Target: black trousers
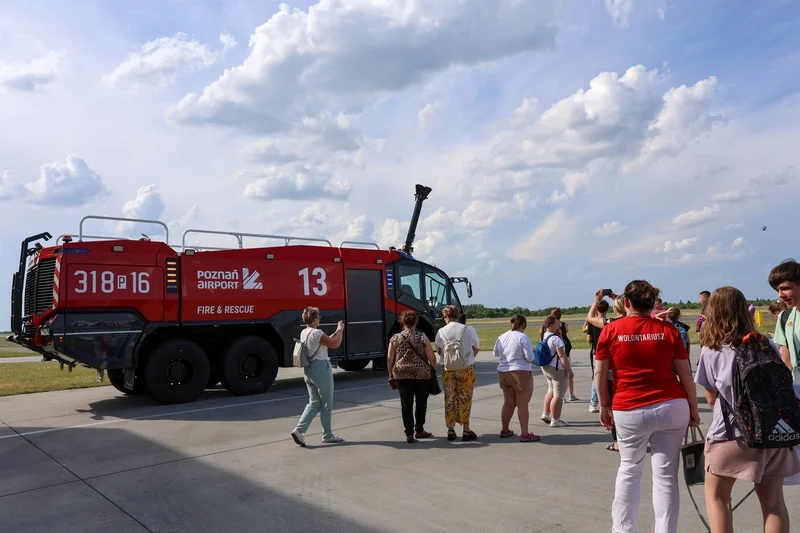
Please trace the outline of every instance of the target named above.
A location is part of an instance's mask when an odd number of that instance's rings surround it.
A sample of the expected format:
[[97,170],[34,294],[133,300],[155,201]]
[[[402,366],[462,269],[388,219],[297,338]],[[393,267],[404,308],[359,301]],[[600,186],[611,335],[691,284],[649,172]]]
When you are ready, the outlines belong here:
[[[410,436],[417,432],[423,432],[426,420],[427,403],[429,395],[429,380],[407,379],[398,379],[397,385],[401,401],[401,405],[402,417],[406,436]],[[416,400],[416,408],[413,407]]]

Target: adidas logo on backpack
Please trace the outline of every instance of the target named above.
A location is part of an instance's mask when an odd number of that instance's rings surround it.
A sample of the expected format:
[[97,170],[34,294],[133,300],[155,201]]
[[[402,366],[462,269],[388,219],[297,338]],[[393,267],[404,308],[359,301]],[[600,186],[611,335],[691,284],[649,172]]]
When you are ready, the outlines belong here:
[[792,441],[798,439],[798,434],[785,420],[781,419],[777,423],[771,434],[768,438],[771,441]]
[[721,397],[721,407],[728,437],[733,439],[734,433],[730,419],[749,447],[758,449],[771,448],[789,448],[800,445],[800,434],[793,428],[800,428],[800,401],[795,394],[791,372],[765,337],[758,332],[747,334],[735,348],[736,359],[733,368],[733,393],[734,405],[730,405]]

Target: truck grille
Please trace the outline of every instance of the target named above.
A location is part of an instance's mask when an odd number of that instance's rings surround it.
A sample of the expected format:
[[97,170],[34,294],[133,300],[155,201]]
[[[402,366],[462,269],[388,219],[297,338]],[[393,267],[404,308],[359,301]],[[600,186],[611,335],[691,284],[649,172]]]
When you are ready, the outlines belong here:
[[53,285],[55,273],[56,258],[49,258],[40,261],[39,263],[28,270],[26,279],[24,309],[25,316],[38,315],[42,313],[51,307],[53,302]]

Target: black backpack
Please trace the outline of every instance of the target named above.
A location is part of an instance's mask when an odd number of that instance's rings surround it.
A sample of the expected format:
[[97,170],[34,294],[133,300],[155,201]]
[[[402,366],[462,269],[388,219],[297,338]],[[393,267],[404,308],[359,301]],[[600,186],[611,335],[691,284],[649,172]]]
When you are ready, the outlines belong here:
[[734,432],[730,423],[731,414],[736,428],[741,434],[749,447],[760,449],[789,448],[800,444],[800,400],[795,395],[791,371],[783,362],[767,339],[757,331],[746,335],[735,347],[735,362],[733,366],[733,390],[734,406],[729,405],[720,395],[722,412],[728,437],[733,440]]

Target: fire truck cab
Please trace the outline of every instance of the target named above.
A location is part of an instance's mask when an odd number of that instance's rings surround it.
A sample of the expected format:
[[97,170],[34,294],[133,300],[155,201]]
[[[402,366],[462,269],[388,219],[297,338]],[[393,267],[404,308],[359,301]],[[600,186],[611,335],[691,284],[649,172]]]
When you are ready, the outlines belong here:
[[[341,348],[328,350],[333,363],[348,371],[364,370],[372,360],[374,370],[385,369],[388,339],[401,329],[397,318],[407,309],[419,314],[419,328],[433,341],[437,330],[444,325],[440,310],[448,304],[463,310],[455,285],[465,283],[468,297],[472,296],[471,282],[465,277],[449,277],[443,270],[414,258],[412,245],[421,207],[431,189],[417,184],[415,208],[404,248],[383,250],[376,243],[342,242],[337,248],[328,239],[190,229],[184,232],[180,246],[169,246],[169,228],[164,222],[89,215],[81,220],[77,240],[62,234],[50,248],[37,242],[53,238],[48,232],[28,237],[22,243],[18,270],[12,280],[11,340],[69,368],[79,365],[97,370],[100,381],[106,373],[113,387],[127,394],[147,393],[156,401],[167,404],[189,402],[220,382],[231,393],[241,395],[264,393],[274,382],[279,368],[292,366],[292,351],[303,325],[300,315],[308,305],[321,309],[321,328],[330,335],[340,319],[346,324]],[[160,225],[165,233],[165,241],[85,235],[84,222],[93,219]],[[236,248],[189,246],[186,239],[191,235],[215,235],[235,239]],[[244,238],[260,239],[257,247],[245,247]],[[284,243],[263,247],[264,240],[277,240]]]

